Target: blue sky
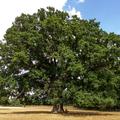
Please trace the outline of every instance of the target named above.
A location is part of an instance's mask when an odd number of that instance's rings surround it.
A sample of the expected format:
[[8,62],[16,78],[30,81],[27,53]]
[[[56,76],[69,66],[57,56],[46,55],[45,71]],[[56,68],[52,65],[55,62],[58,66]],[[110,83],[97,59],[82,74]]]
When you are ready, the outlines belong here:
[[74,8],[78,11],[80,11],[81,15],[83,19],[89,19],[96,18],[98,22],[99,21],[102,28],[108,32],[114,32],[118,34],[120,34],[120,0],[84,0],[84,2],[79,2],[79,4],[77,0],[68,0],[65,6],[64,5],[64,10],[67,10],[71,8],[69,7]]
[[120,22],[119,24],[120,18],[120,14],[119,16],[120,8],[120,0],[1,0],[0,3],[0,40],[4,39],[3,38],[3,36],[8,28],[11,27],[12,23],[15,19],[16,17],[21,15],[21,13],[32,14],[36,12],[40,8],[46,8],[47,6],[51,6],[56,8],[57,9],[62,10],[66,10],[71,15],[75,14],[79,17],[83,19],[91,19],[96,18],[101,24],[101,26],[105,31],[110,32],[114,32],[118,34],[120,34]]

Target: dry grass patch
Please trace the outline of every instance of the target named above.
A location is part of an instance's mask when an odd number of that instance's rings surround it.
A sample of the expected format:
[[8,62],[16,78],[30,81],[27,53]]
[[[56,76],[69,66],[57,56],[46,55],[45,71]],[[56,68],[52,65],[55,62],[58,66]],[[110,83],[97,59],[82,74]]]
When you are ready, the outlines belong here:
[[64,107],[69,111],[68,113],[60,114],[52,114],[51,112],[52,106],[26,106],[28,107],[14,108],[10,108],[8,107],[4,108],[0,108],[0,120],[120,120],[120,113],[118,112],[102,112],[96,111],[84,110],[80,110],[73,107]]

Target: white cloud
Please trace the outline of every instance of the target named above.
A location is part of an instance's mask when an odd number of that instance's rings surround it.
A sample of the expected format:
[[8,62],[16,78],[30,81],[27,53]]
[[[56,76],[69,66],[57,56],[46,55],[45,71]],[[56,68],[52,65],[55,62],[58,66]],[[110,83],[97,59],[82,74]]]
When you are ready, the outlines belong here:
[[79,3],[84,3],[86,1],[84,0],[78,0]]
[[75,8],[71,8],[68,12],[71,18],[72,15],[76,15],[81,19],[82,19],[81,12],[76,10]]
[[11,26],[12,22],[14,22],[15,17],[20,15],[22,13],[29,13],[31,14],[37,11],[37,9],[42,8],[40,7],[45,8],[48,6],[51,6],[56,8],[60,10],[62,10],[62,9],[67,1],[68,0],[1,0],[0,3],[0,40],[2,39],[4,34],[6,33],[4,32],[8,29],[7,28]]

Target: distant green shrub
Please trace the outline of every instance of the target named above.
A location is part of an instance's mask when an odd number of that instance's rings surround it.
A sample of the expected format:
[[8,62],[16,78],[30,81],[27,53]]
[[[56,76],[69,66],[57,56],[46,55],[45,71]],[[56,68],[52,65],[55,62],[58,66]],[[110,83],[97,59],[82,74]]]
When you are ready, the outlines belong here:
[[8,105],[9,104],[8,99],[7,97],[0,97],[0,105]]
[[116,100],[110,97],[105,97],[107,98],[104,97],[100,94],[89,93],[85,91],[80,91],[76,93],[74,99],[75,106],[83,108],[90,108],[101,109],[105,110],[103,109],[110,109],[116,106]]
[[9,100],[9,105],[12,106],[22,106],[22,105],[19,99],[11,99],[13,100]]

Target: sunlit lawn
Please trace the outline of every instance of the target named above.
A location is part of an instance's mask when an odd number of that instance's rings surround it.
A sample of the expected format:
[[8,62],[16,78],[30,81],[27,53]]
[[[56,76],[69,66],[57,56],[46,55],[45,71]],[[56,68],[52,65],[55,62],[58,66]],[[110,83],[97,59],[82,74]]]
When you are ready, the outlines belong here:
[[0,120],[120,120],[120,113],[118,112],[104,112],[96,111],[84,110],[80,110],[76,108],[72,107],[68,106],[70,107],[64,107],[69,111],[68,113],[60,114],[53,114],[50,112],[52,108],[52,106],[26,106],[28,107],[14,108],[0,108]]

